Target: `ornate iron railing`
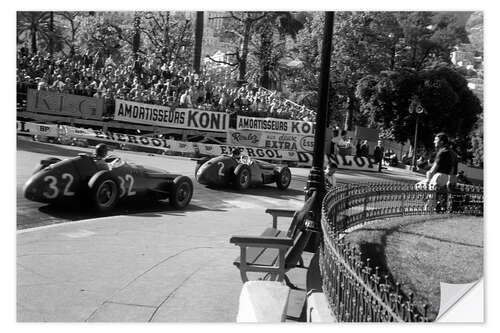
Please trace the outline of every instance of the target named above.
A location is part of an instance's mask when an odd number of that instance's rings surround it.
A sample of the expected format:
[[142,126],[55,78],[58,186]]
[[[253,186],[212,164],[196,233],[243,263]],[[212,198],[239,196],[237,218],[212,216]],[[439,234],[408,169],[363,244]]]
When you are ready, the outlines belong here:
[[328,299],[331,310],[339,321],[369,322],[392,321],[415,322],[428,321],[428,305],[417,306],[411,293],[407,295],[402,292],[400,284],[390,279],[388,275],[382,275],[379,267],[371,267],[370,259],[362,260],[359,251],[343,240],[343,236],[348,232],[370,221],[382,218],[410,215],[439,214],[443,213],[483,216],[483,188],[478,186],[458,185],[451,189],[403,184],[366,184],[364,185],[346,185],[338,187],[328,192],[323,201],[322,210],[322,221],[323,241],[320,248],[320,267],[323,283],[323,289]]

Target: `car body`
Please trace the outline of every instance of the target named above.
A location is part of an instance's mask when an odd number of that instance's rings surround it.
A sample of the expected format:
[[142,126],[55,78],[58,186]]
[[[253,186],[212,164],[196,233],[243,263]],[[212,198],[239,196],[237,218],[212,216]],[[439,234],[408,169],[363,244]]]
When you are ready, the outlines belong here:
[[229,155],[223,155],[211,158],[207,157],[198,159],[195,174],[196,179],[200,184],[217,187],[232,185],[239,189],[246,189],[252,186],[257,186],[265,184],[276,183],[278,188],[284,190],[290,185],[291,179],[291,174],[290,169],[286,166],[280,166],[260,160],[252,159],[247,156],[243,156],[238,160]]
[[117,203],[129,199],[151,199],[160,200],[169,198],[171,205],[178,209],[186,207],[190,202],[193,192],[193,185],[191,180],[185,176],[169,173],[163,170],[130,163],[116,156],[107,156],[103,159],[96,159],[93,155],[83,154],[77,154],[79,156],[62,160],[54,157],[41,160],[34,173],[26,182],[23,189],[24,195],[28,200],[51,204],[64,204],[77,201],[82,202],[88,202],[97,212],[106,212],[112,210]]

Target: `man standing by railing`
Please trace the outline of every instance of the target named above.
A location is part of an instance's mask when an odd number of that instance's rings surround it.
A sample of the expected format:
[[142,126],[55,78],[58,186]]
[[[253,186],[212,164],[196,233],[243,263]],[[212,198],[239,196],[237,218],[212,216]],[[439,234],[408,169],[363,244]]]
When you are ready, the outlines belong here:
[[449,141],[448,136],[444,133],[439,133],[435,136],[434,145],[438,151],[434,162],[431,168],[426,175],[426,179],[429,185],[434,185],[439,187],[452,186],[456,183],[458,168],[458,158],[456,153],[449,146]]
[[455,186],[457,181],[458,161],[457,154],[449,146],[449,140],[447,135],[441,132],[436,135],[434,141],[435,146],[438,151],[432,167],[426,174],[426,180],[423,182],[435,188],[436,192],[435,211],[441,211],[447,209],[448,201],[448,191]]

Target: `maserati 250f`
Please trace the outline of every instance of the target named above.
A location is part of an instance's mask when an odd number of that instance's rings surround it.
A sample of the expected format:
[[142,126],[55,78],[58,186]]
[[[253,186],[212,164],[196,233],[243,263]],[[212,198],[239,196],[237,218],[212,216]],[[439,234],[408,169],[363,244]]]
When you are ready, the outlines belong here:
[[193,191],[193,183],[188,177],[176,174],[172,174],[160,169],[146,167],[127,162],[120,158],[112,155],[100,160],[86,154],[80,154],[76,157],[63,160],[53,157],[42,160],[36,168],[34,173],[24,185],[24,196],[30,200],[43,203],[62,204],[73,202],[88,202],[92,208],[99,212],[107,212],[113,209],[120,201],[128,199],[143,198],[157,200],[169,199],[170,204],[177,209],[182,209],[188,205],[192,197]]

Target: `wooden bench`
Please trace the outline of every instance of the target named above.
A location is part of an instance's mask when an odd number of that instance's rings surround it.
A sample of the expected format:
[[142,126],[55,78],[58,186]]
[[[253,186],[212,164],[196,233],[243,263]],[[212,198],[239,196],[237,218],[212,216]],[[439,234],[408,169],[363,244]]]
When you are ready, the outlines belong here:
[[[285,275],[291,269],[303,264],[302,257],[302,253],[308,243],[312,233],[313,232],[305,228],[306,219],[312,217],[312,204],[316,195],[315,191],[301,209],[297,211],[276,209],[268,209],[265,211],[273,216],[273,223],[271,228],[267,228],[260,236],[232,236],[229,242],[240,247],[240,256],[235,259],[234,265],[239,268],[242,281],[245,282],[249,280],[247,274],[249,272],[259,272],[266,273],[264,278],[270,280],[285,281],[289,286],[294,287]],[[278,217],[294,217],[287,232],[277,229],[277,221]]]

